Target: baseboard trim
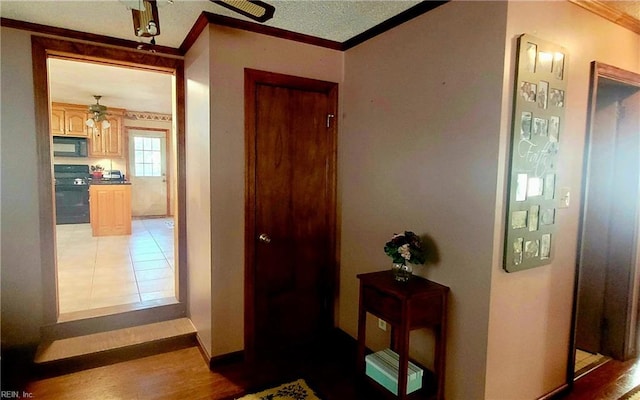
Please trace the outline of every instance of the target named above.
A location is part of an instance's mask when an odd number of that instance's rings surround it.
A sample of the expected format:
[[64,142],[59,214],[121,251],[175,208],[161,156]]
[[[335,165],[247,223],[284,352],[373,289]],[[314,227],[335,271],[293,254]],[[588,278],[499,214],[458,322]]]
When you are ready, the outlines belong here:
[[551,400],[559,398],[559,396],[564,395],[570,392],[570,386],[566,383],[561,386],[541,397],[536,400]]
[[237,351],[220,355],[210,358],[209,363],[209,368],[213,370],[217,367],[221,367],[222,366],[240,362],[244,361],[244,350],[239,350],[241,351]]
[[[210,356],[201,342],[199,337],[197,335],[198,346],[203,357],[208,363],[211,370],[227,365],[245,361],[245,354],[244,350],[237,351],[223,354],[212,357]],[[349,334],[337,327],[336,327],[331,330],[331,334],[334,335],[337,342],[347,346],[355,346],[357,341]]]

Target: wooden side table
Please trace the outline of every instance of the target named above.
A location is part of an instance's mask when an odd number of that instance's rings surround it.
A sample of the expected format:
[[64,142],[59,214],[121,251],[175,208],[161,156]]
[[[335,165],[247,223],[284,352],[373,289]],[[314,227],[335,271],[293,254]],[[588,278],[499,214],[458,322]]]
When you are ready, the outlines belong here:
[[435,335],[434,365],[437,388],[436,399],[444,400],[444,385],[446,334],[446,305],[449,288],[442,285],[414,275],[408,282],[396,282],[393,277],[392,272],[388,271],[360,274],[356,276],[360,279],[360,294],[358,324],[358,370],[361,375],[392,397],[394,395],[365,375],[365,361],[366,313],[368,312],[384,320],[392,326],[392,339],[391,347],[399,356],[398,399],[405,399],[422,398],[420,392],[425,392],[424,388],[417,392],[406,395],[409,345],[409,334],[411,330],[421,328],[433,328]]

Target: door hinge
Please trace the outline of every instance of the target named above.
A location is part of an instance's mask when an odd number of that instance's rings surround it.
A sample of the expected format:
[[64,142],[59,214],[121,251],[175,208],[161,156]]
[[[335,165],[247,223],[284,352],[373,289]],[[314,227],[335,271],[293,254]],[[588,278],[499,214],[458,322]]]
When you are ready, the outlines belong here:
[[327,114],[326,123],[326,127],[328,128],[330,127],[330,123],[331,119],[335,118],[335,115],[333,114]]

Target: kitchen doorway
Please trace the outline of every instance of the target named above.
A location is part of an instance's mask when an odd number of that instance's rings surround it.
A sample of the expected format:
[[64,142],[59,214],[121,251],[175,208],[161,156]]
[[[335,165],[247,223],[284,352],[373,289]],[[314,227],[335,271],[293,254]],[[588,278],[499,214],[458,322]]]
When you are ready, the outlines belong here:
[[610,358],[626,360],[637,356],[638,337],[639,287],[640,271],[637,266],[640,235],[640,206],[637,201],[640,194],[640,75],[593,61],[587,140],[585,155],[583,189],[578,256],[578,266],[574,298],[575,304],[575,321],[570,365],[574,365],[570,381],[582,375],[579,370],[580,358],[594,356],[594,366]]
[[[123,49],[118,50],[45,38],[34,38],[34,81],[36,89],[36,112],[40,165],[40,203],[51,207],[41,206],[41,232],[43,239],[43,283],[46,324],[54,324],[97,317],[123,315],[127,312],[150,310],[156,315],[184,308],[185,286],[184,254],[180,250],[185,244],[178,239],[185,230],[183,223],[184,210],[183,203],[185,186],[177,178],[185,169],[180,149],[184,144],[184,104],[178,104],[178,93],[184,92],[183,62],[151,54],[144,55]],[[56,224],[53,167],[58,164],[85,166],[100,174],[91,174],[89,185],[130,185],[127,126],[137,126],[165,131],[165,140],[171,147],[166,165],[171,169],[165,173],[172,177],[174,203],[159,219],[131,220],[131,234],[101,236],[96,234],[90,223],[72,224]],[[88,154],[71,159],[57,157],[52,150],[51,112],[53,102],[70,107],[76,105],[85,110],[86,134],[76,132],[69,136],[80,137],[88,142]],[[131,73],[160,76],[169,81],[168,90],[161,95],[154,86],[152,101],[168,95],[169,115],[151,109],[151,104],[138,100],[127,104],[127,99],[134,98],[137,91],[134,83],[145,79],[117,78]],[[80,76],[95,76],[90,81],[100,86],[87,87],[83,96],[75,97],[68,80],[58,85],[56,72],[50,66],[60,62],[75,63],[78,68],[88,67],[85,73],[74,70],[71,81],[81,82]],[[106,107],[108,126],[92,130],[88,120],[93,116],[89,110],[93,97],[86,101],[87,93],[102,95],[100,103]]]

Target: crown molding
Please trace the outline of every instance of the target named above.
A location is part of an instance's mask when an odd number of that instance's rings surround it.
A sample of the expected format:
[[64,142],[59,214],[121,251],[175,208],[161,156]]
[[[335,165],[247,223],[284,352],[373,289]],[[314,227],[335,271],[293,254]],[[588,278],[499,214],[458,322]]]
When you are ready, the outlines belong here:
[[640,34],[640,20],[610,5],[611,1],[591,0],[568,0],[568,1],[585,9],[616,24],[628,29],[636,33]]

